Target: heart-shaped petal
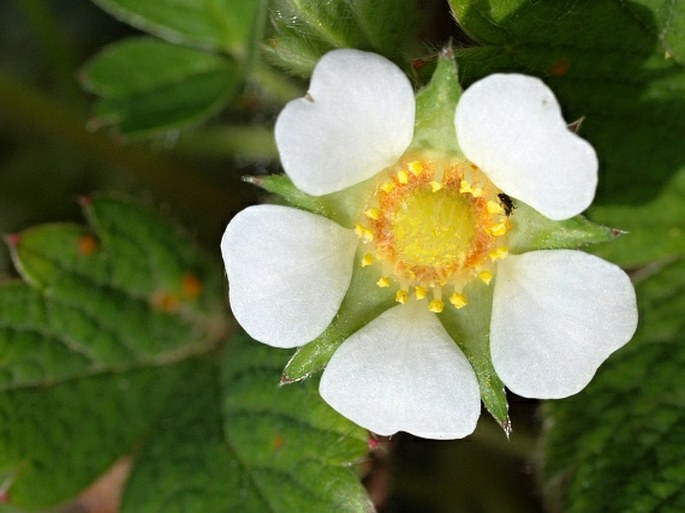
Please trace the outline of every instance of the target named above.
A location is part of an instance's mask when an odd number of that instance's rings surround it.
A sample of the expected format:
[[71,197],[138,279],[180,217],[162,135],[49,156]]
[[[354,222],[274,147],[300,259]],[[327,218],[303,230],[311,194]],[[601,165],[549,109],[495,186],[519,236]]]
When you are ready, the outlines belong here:
[[376,54],[349,49],[333,50],[323,56],[314,69],[308,94],[303,98],[289,102],[278,117],[275,129],[275,137],[283,167],[298,188],[312,195],[322,195],[338,191],[368,179],[396,162],[411,142],[414,127],[415,103],[412,87],[405,75],[395,64]]
[[466,157],[482,169],[491,181],[504,192],[528,204],[550,219],[559,220],[570,218],[582,212],[591,204],[596,190],[598,162],[596,154],[592,146],[569,130],[562,116],[560,107],[552,91],[539,79],[517,74],[494,74],[474,84],[464,92],[457,107],[455,121],[458,142]]
[[597,369],[608,356],[629,341],[637,326],[637,312],[635,292],[629,277],[617,266],[587,253],[571,250],[547,250],[509,256],[499,264],[494,293],[491,327],[491,352],[494,368],[506,386],[519,395],[536,398],[562,398],[578,392],[589,383]]
[[434,314],[429,312],[425,304],[411,302],[390,309],[347,339],[335,353],[324,372],[320,384],[320,395],[335,409],[356,423],[378,434],[389,435],[404,431],[426,438],[451,439],[465,437],[474,430],[480,413],[480,393],[475,374],[465,356],[446,332]]
[[353,232],[323,217],[292,208],[273,205],[260,205],[247,208],[235,216],[229,224],[221,241],[221,247],[229,282],[229,295],[232,311],[239,323],[252,338],[273,346],[287,348],[303,345],[316,337],[328,326],[338,310],[349,285],[352,273],[354,255],[358,242]]

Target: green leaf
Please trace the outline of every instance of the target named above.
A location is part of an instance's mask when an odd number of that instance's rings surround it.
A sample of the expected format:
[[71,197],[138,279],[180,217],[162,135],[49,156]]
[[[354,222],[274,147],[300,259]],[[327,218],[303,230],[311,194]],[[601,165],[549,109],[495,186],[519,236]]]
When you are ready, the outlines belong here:
[[220,56],[174,45],[151,38],[129,38],[106,48],[88,63],[81,76],[84,87],[100,97],[96,106],[96,124],[115,124],[121,132],[129,136],[142,136],[199,123],[221,110],[235,92],[240,78],[236,64]]
[[353,2],[338,0],[322,2],[314,0],[274,0],[272,14],[276,34],[270,41],[266,51],[273,61],[295,74],[305,77],[310,76],[313,68],[322,55],[335,48],[355,48],[374,51],[408,69],[407,55],[411,53],[420,20],[416,13],[415,0],[360,0]]
[[[86,379],[72,379],[53,384],[21,387],[0,392],[0,478],[10,483],[9,499],[14,507],[27,511],[43,510],[76,495],[142,439],[149,435],[149,428],[164,410],[167,403],[183,385],[185,367],[182,363],[174,366],[133,369],[124,373],[102,373]],[[16,342],[22,344],[22,339],[17,337]],[[36,360],[42,356],[36,351]]]
[[685,169],[681,169],[658,197],[646,204],[634,206],[608,205],[593,208],[591,214],[593,220],[604,223],[620,226],[628,232],[627,236],[621,238],[614,243],[601,246],[597,251],[598,255],[628,267],[635,267],[645,265],[656,260],[671,260],[685,257],[685,229],[682,222],[685,217]]
[[637,290],[641,316],[640,328],[634,339],[604,365],[587,389],[575,397],[546,405],[545,414],[549,428],[545,438],[546,459],[544,469],[548,497],[555,509],[571,513],[593,513],[599,511],[610,513],[676,513],[685,510],[685,347],[683,337],[685,329],[682,313],[685,309],[685,260],[681,259],[639,285]]
[[255,25],[259,19],[259,14],[264,2],[256,0],[249,1],[241,0],[92,0],[99,6],[121,20],[149,33],[176,43],[229,52],[240,58],[247,52],[245,46],[253,31],[258,29]]
[[[644,204],[668,187],[670,176],[685,164],[685,150],[681,135],[685,129],[685,72],[675,59],[667,58],[656,34],[671,33],[666,23],[671,19],[633,2],[598,1],[594,2],[518,0],[498,1],[472,0],[452,0],[451,6],[457,20],[477,45],[456,51],[461,81],[466,85],[493,72],[520,72],[540,76],[548,83],[559,99],[567,120],[585,117],[581,135],[589,140],[597,150],[601,162],[598,204]],[[682,10],[672,2],[643,2],[643,4],[672,5],[675,19],[682,17]],[[628,228],[619,223],[611,223],[620,228]]]
[[[636,16],[643,18],[647,24],[655,30],[654,34],[659,40],[663,48],[666,55],[675,59],[682,64],[685,62],[685,11],[678,2],[671,0],[632,0],[632,2],[626,4],[626,8],[632,9]],[[651,17],[645,14],[647,12],[654,15],[654,21],[652,22]],[[640,9],[641,5],[649,9]]]
[[151,426],[187,378],[187,358],[211,350],[226,330],[218,271],[183,234],[146,209],[111,195],[82,200],[91,228],[62,223],[35,227],[8,238],[15,263],[28,284],[13,282],[0,286],[0,413],[0,475],[11,483],[9,491],[12,505],[27,510],[42,509],[72,497],[149,434]]
[[[165,427],[143,450],[125,492],[122,513],[157,511],[163,503],[165,511],[225,511],[289,513],[295,511],[319,512],[366,513],[372,509],[353,467],[367,451],[366,433],[330,409],[320,398],[315,380],[284,388],[274,386],[288,353],[269,348],[243,337],[235,337],[223,353],[219,366],[207,364],[197,369],[198,378],[183,391],[161,421]],[[203,469],[190,473],[188,469]]]

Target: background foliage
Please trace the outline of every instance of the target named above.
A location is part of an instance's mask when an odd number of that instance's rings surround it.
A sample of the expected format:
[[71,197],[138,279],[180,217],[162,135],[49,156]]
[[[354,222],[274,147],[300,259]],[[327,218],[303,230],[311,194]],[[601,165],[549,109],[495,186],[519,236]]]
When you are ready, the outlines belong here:
[[[121,504],[121,511],[369,511],[371,499],[382,512],[681,512],[685,507],[685,399],[683,334],[685,181],[685,6],[677,0],[355,0],[210,0],[154,1],[0,0],[0,231],[8,235],[0,263],[0,511],[42,511],[72,499],[123,456],[133,461]],[[587,389],[574,398],[541,405],[510,396],[514,432],[509,443],[491,420],[483,418],[475,435],[461,442],[430,442],[399,435],[367,454],[367,434],[332,412],[317,397],[315,379],[278,389],[277,381],[290,353],[261,347],[239,336],[228,315],[217,241],[227,221],[236,211],[260,199],[261,192],[239,180],[241,175],[279,171],[271,133],[274,117],[286,101],[302,94],[315,61],[333,47],[354,47],[376,51],[398,63],[419,88],[430,77],[438,49],[452,41],[464,87],[492,72],[522,72],[542,77],[558,95],[567,120],[584,118],[580,133],[596,147],[601,160],[599,198],[588,214],[592,220],[629,231],[625,237],[592,250],[628,269],[637,285],[641,320],[636,339],[610,359]],[[121,194],[90,194],[95,190],[118,190]]]

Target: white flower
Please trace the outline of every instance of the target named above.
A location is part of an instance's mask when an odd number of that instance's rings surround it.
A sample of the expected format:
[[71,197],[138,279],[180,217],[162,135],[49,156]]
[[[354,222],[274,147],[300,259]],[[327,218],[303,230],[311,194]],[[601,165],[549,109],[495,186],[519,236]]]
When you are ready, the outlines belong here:
[[336,50],[325,55],[315,68],[307,97],[289,102],[276,123],[276,139],[285,171],[299,189],[312,195],[326,195],[369,180],[369,192],[355,229],[343,227],[326,218],[290,207],[264,205],[247,208],[231,220],[221,244],[230,286],[230,304],[239,323],[255,339],[273,346],[287,348],[304,345],[322,333],[335,317],[350,284],[355,258],[361,258],[361,266],[378,265],[379,287],[394,287],[398,303],[351,335],[336,351],[321,377],[320,392],[325,400],[343,415],[374,432],[387,436],[401,430],[431,438],[459,438],[473,432],[480,412],[480,390],[472,366],[438,319],[445,306],[442,292],[466,316],[469,292],[494,281],[489,347],[494,368],[507,387],[519,395],[537,398],[562,398],[584,389],[602,362],[631,338],[637,323],[635,294],[629,279],[621,269],[581,250],[543,250],[508,256],[507,237],[515,221],[501,192],[529,205],[551,220],[563,220],[581,213],[593,200],[597,179],[597,158],[591,146],[568,130],[555,97],[540,80],[522,75],[495,74],[474,84],[461,96],[454,118],[455,134],[463,155],[442,155],[410,147],[414,135],[415,103],[412,87],[402,71],[381,56],[354,50]]

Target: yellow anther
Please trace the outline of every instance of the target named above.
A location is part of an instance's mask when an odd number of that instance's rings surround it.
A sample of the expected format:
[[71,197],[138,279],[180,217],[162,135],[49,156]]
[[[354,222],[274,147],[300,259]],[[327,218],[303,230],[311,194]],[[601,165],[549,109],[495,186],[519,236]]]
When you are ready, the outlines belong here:
[[441,313],[444,309],[444,303],[442,300],[438,299],[434,299],[429,303],[428,307],[431,312],[436,313]]
[[355,224],[354,233],[363,241],[361,242],[367,243],[372,241],[374,237],[372,230],[369,229],[362,225],[358,223]]
[[500,204],[494,201],[490,200],[487,203],[487,210],[489,214],[503,214],[504,210]]
[[362,257],[361,262],[361,266],[364,267],[368,267],[368,266],[373,264],[374,260],[373,256],[369,253],[365,253]]
[[407,166],[407,168],[413,175],[418,176],[423,172],[424,168],[420,161],[411,161]]
[[374,208],[370,208],[364,212],[364,215],[370,219],[374,220],[378,220],[380,216],[380,212],[378,209]]
[[401,290],[397,290],[395,297],[396,302],[400,303],[401,304],[405,304],[408,300],[409,296],[408,291],[399,289]]
[[469,183],[464,179],[463,178],[460,182],[460,186],[459,191],[461,193],[466,193],[471,192],[471,187]]
[[468,302],[465,296],[459,293],[455,292],[449,298],[451,304],[457,309],[461,309],[462,308],[468,304]]
[[501,236],[505,234],[507,230],[506,226],[504,222],[500,222],[492,226],[491,230],[490,231],[492,235],[497,236]]
[[425,298],[427,294],[427,289],[422,286],[417,286],[415,289],[415,297],[417,300],[421,300]]
[[442,189],[443,188],[443,184],[439,182],[435,181],[431,181],[430,183],[432,191],[432,192],[436,192]]
[[503,246],[495,248],[491,252],[490,250],[489,256],[492,262],[505,258],[508,254],[509,250],[507,246]]
[[380,186],[381,190],[386,193],[390,193],[395,187],[396,186],[394,182],[392,181],[388,181],[384,183]]
[[377,286],[381,288],[386,288],[390,286],[390,279],[386,277],[381,277],[376,283]]
[[492,272],[488,271],[489,270],[484,270],[479,273],[479,278],[488,286],[491,281],[493,277],[493,276]]
[[483,195],[483,191],[482,188],[478,187],[474,187],[469,191],[475,199],[476,198],[480,197]]
[[396,175],[398,180],[400,184],[408,184],[409,180],[409,174],[404,170],[399,170]]

